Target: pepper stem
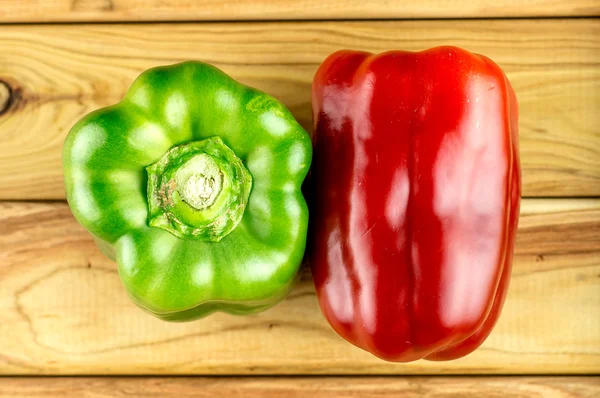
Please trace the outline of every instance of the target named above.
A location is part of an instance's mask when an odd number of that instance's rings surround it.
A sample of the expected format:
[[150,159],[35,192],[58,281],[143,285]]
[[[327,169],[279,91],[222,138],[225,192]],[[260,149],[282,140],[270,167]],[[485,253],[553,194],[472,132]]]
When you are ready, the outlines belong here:
[[[214,203],[217,197],[222,192],[223,174],[211,156],[203,154],[199,154],[189,161],[186,167],[181,168],[177,171],[176,176],[177,184],[182,200],[197,210],[201,210],[210,206]],[[191,170],[195,173],[189,175],[187,170]]]
[[148,183],[149,225],[164,229],[178,237],[218,242],[235,228],[241,220],[247,203],[252,184],[252,177],[241,161],[227,145],[217,136],[205,140],[188,143],[172,148],[155,163],[147,167]]

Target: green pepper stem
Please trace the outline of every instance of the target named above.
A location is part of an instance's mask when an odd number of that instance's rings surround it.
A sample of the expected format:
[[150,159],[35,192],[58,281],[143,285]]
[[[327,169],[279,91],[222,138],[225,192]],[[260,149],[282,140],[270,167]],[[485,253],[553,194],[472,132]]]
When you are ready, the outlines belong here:
[[166,230],[178,237],[218,242],[235,228],[241,220],[247,203],[252,184],[252,177],[241,161],[229,147],[217,136],[205,140],[188,143],[172,148],[155,163],[147,167],[148,181],[149,225]]
[[[200,154],[194,157],[189,163],[193,163],[189,166],[196,172],[194,174],[177,179],[179,192],[182,198],[182,200],[197,210],[201,210],[211,206],[222,191],[223,179],[223,174],[210,155]],[[183,174],[181,168],[176,175]]]

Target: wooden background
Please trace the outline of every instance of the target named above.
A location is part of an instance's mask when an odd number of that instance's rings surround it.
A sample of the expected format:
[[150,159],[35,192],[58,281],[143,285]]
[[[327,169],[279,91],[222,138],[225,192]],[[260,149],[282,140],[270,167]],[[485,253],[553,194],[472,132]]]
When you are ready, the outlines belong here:
[[[0,376],[0,398],[53,395],[95,397],[146,395],[160,396],[327,397],[433,396],[600,397],[600,116],[600,2],[596,0],[487,0],[353,1],[349,0],[257,1],[241,0],[0,0]],[[112,262],[101,255],[86,232],[76,223],[64,201],[60,148],[69,129],[84,113],[118,101],[136,76],[149,67],[191,59],[209,61],[241,81],[273,94],[287,105],[306,129],[311,130],[310,81],[320,62],[333,51],[346,47],[377,52],[392,49],[417,50],[450,43],[489,56],[505,70],[517,93],[520,107],[520,136],[524,194],[512,282],[502,318],[485,344],[471,356],[452,362],[385,363],[348,344],[336,335],[321,316],[308,271],[294,292],[282,304],[255,316],[239,317],[217,314],[201,321],[184,324],[163,323],[138,310],[127,298]],[[173,378],[180,375],[213,377]]]

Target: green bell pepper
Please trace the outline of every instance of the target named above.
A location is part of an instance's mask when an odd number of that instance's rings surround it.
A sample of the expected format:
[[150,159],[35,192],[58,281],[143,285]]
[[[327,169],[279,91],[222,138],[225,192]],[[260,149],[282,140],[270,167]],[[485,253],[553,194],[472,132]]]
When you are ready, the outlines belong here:
[[309,136],[285,107],[271,96],[237,82],[215,67],[200,62],[188,62],[149,70],[139,76],[120,103],[85,116],[69,133],[63,149],[63,163],[67,200],[75,217],[94,237],[100,249],[117,263],[120,276],[133,302],[163,320],[180,321],[196,319],[217,311],[239,314],[255,313],[270,307],[285,297],[296,279],[306,245],[308,210],[301,188],[311,162],[312,148]]

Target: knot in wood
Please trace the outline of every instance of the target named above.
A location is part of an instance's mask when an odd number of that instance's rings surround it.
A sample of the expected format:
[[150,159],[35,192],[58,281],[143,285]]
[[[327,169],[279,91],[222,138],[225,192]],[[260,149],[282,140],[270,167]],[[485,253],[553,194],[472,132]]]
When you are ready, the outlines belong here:
[[4,114],[9,108],[12,101],[12,97],[13,95],[11,87],[4,81],[0,79],[0,115]]

